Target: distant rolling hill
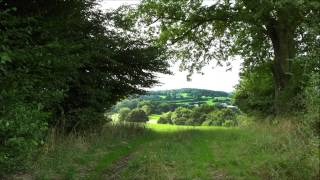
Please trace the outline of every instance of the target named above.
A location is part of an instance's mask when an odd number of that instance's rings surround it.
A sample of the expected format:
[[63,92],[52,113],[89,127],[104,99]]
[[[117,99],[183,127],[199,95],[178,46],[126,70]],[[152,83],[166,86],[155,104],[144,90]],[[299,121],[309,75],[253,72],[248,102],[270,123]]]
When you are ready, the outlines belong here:
[[230,93],[222,91],[218,91],[202,89],[188,88],[184,88],[180,89],[165,90],[153,91],[149,91],[146,95],[140,96],[139,100],[148,100],[153,101],[166,102],[171,104],[182,105],[189,105],[191,106],[197,104],[201,104],[206,103],[211,105],[216,103],[217,102],[230,103],[231,99],[230,98]]
[[144,105],[148,105],[156,112],[158,112],[153,114],[160,114],[163,112],[172,111],[178,107],[189,107],[198,106],[202,104],[206,104],[210,105],[221,106],[232,105],[231,98],[231,93],[226,92],[222,91],[218,91],[202,89],[188,88],[183,88],[181,89],[164,90],[154,91],[149,91],[144,95],[131,97],[120,102],[113,107],[113,112],[117,112],[122,108],[126,108],[133,109],[138,107],[142,107]]

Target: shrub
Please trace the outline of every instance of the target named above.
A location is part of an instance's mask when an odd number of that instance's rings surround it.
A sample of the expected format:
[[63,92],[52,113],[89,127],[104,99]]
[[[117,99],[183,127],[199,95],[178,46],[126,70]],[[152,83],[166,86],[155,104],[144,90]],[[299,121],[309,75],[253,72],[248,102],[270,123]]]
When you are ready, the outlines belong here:
[[158,121],[159,124],[173,124],[172,119],[171,121],[172,112],[166,112],[168,113],[163,113],[160,117]]
[[193,125],[201,125],[206,119],[207,114],[215,110],[215,108],[216,107],[205,104],[203,104],[198,107],[194,107],[192,110],[192,115],[191,113],[192,118],[186,122],[188,123],[186,124]]
[[211,126],[226,126],[228,127],[233,126],[237,126],[238,124],[238,122],[237,117],[238,113],[229,108],[225,108],[218,111],[214,111],[209,114],[208,114],[206,119],[202,124],[202,125]]
[[126,121],[129,113],[130,113],[130,109],[128,108],[121,108],[118,114],[120,114],[118,116],[118,120],[121,121]]
[[187,121],[191,119],[192,110],[186,108],[180,107],[176,109],[172,115],[172,117],[171,118],[173,123],[177,125],[185,125]]
[[249,114],[255,111],[262,112],[268,114],[273,112],[274,86],[274,82],[272,78],[272,75],[269,69],[270,67],[269,63],[265,63],[258,66],[249,71],[245,70],[240,74],[241,78],[239,83],[236,88],[234,96],[234,103],[244,112]]
[[144,123],[148,121],[149,120],[148,117],[144,111],[140,109],[134,109],[128,114],[127,121],[132,122],[142,122]]
[[46,134],[48,125],[47,122],[50,114],[41,112],[39,107],[35,106],[27,106],[23,104],[15,104],[13,108],[3,116],[0,119],[0,177],[15,170],[19,170],[24,168],[23,164],[31,158],[33,153],[38,147],[44,143],[44,139]]
[[314,132],[318,135],[320,135],[320,88],[320,75],[315,73],[314,72],[311,77],[308,85],[305,90],[304,95],[305,93],[305,104],[307,111],[306,115],[305,116],[306,122],[307,124],[312,130]]
[[152,111],[152,109],[149,105],[145,105],[140,108],[148,115],[151,115]]
[[61,126],[67,128],[68,130],[77,131],[84,131],[101,127],[111,119],[106,118],[103,113],[99,112],[98,112],[93,108],[83,108],[75,110],[67,116],[66,117],[66,122],[65,126]]

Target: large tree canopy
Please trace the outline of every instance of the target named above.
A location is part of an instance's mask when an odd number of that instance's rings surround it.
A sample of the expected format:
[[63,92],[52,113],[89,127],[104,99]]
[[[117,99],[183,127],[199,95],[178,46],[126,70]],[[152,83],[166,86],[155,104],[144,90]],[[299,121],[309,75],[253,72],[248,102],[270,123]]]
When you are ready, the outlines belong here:
[[[217,64],[232,59],[235,55],[240,55],[244,61],[244,68],[247,69],[253,68],[262,64],[269,64],[274,82],[275,94],[276,100],[280,97],[282,93],[288,86],[293,75],[292,70],[292,64],[298,58],[306,60],[303,62],[308,64],[308,60],[319,58],[320,38],[319,28],[320,20],[320,2],[316,0],[236,0],[234,1],[228,0],[206,1],[200,0],[144,0],[138,8],[138,13],[142,23],[149,25],[159,25],[160,31],[158,42],[163,43],[169,46],[172,53],[177,59],[183,60],[182,67],[189,70],[192,74],[195,70],[199,71],[213,59],[217,60]],[[276,104],[276,109],[280,111],[280,105]],[[313,71],[319,71],[314,66]]]
[[142,37],[136,36],[127,36],[119,32],[119,28],[115,27],[110,28],[110,24],[114,21],[112,13],[105,14],[95,8],[96,4],[94,0],[72,1],[50,1],[38,0],[31,3],[26,3],[22,1],[12,1],[2,2],[1,7],[5,14],[1,16],[1,54],[0,74],[2,105],[0,112],[8,112],[9,103],[29,103],[38,105],[45,111],[52,112],[56,116],[74,114],[83,109],[92,108],[97,112],[102,113],[120,99],[132,94],[143,92],[142,88],[150,87],[157,82],[154,72],[167,73],[167,64],[162,57],[163,48],[146,43]]
[[143,88],[149,88],[157,82],[155,73],[168,73],[167,64],[163,55],[164,48],[146,42],[145,38],[132,34],[121,33],[120,28],[114,26],[114,16],[115,12],[106,13],[99,11],[95,0],[35,0],[31,1],[23,0],[19,1],[1,0],[0,5],[0,116],[0,170],[0,176],[9,169],[18,168],[21,163],[29,157],[29,152],[42,142],[48,128],[54,128],[59,131],[69,132],[73,130],[81,130],[100,126],[107,121],[103,113],[119,100],[133,94],[144,92]]

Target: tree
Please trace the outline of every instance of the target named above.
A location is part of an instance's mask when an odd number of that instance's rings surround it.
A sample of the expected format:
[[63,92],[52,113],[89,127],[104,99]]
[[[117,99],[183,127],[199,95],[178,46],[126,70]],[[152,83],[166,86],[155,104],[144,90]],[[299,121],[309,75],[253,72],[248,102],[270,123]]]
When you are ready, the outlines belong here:
[[116,112],[117,112],[122,108],[126,108],[133,109],[138,107],[139,100],[135,98],[128,98],[126,99],[125,99],[119,102],[113,107],[113,111]]
[[160,117],[157,123],[160,124],[173,124],[173,122],[171,120],[172,112],[171,111],[169,112],[163,113]]
[[151,107],[149,105],[145,105],[140,108],[147,114],[145,115],[151,115],[152,111]]
[[237,116],[237,112],[235,112],[231,109],[227,108],[219,110],[215,111],[214,111],[208,114],[206,118],[206,121],[203,122],[202,125],[213,126],[236,126],[238,125]]
[[160,32],[158,39],[158,43],[168,45],[173,56],[183,60],[181,67],[190,71],[190,74],[198,71],[212,59],[216,59],[218,64],[228,60],[233,56],[240,55],[244,60],[244,68],[249,70],[254,67],[262,63],[270,62],[270,69],[274,82],[275,100],[274,102],[276,113],[281,113],[282,109],[280,98],[290,84],[292,77],[292,62],[299,58],[304,58],[307,60],[315,57],[319,57],[319,49],[320,45],[318,36],[320,31],[318,27],[320,20],[320,2],[316,0],[277,0],[273,1],[267,0],[240,0],[232,1],[228,0],[220,1],[215,1],[211,4],[206,4],[201,0],[144,0],[138,9],[138,13],[143,23],[149,25],[153,28],[155,24],[159,24]]
[[142,122],[144,123],[148,121],[149,120],[148,117],[144,111],[140,109],[134,109],[128,114],[127,121],[132,122]]
[[274,112],[273,106],[274,96],[274,86],[272,77],[271,73],[269,69],[269,64],[265,64],[255,68],[250,71],[246,70],[240,74],[241,79],[239,83],[236,88],[236,91],[234,95],[235,105],[237,105],[242,111],[246,113],[250,113],[255,111],[260,112],[267,114]]
[[172,122],[177,125],[185,125],[187,121],[191,119],[192,111],[189,109],[183,107],[179,107],[172,113],[171,118]]
[[191,119],[189,122],[190,124],[195,125],[201,125],[206,119],[207,114],[208,114],[216,109],[214,108],[216,107],[205,104],[203,104],[198,107],[194,107],[192,110]]
[[173,109],[170,104],[166,102],[163,102],[159,104],[158,107],[158,112],[160,113],[165,112],[169,112],[167,111],[173,110]]
[[128,108],[123,108],[119,110],[118,115],[118,120],[121,121],[126,121],[128,118],[129,112],[130,114],[130,109]]
[[[2,1],[0,10],[11,10],[7,16],[2,16],[1,26],[3,31],[1,51],[0,78],[1,86],[0,91],[4,106],[0,111],[4,113],[10,110],[6,108],[14,107],[14,103],[22,103],[28,106],[37,106],[44,112],[52,115],[48,120],[49,124],[67,132],[77,129],[83,129],[104,123],[104,112],[118,101],[132,94],[140,94],[145,92],[142,88],[150,87],[157,82],[155,72],[168,72],[167,68],[168,64],[164,60],[162,47],[146,42],[144,37],[136,35],[128,36],[120,31],[122,30],[115,26],[113,28],[104,26],[117,20],[114,15],[118,12],[110,12],[106,14],[94,8],[96,0],[66,1],[49,1],[37,0],[32,3],[25,3],[21,1]],[[91,118],[84,117],[90,112]]]
[[120,27],[112,26],[117,19],[117,12],[104,13],[96,8],[96,0],[44,0],[22,1],[0,0],[0,7],[0,99],[1,103],[0,110],[0,164],[1,168],[0,175],[7,174],[13,168],[20,168],[23,164],[22,160],[31,157],[30,152],[42,144],[49,128],[53,128],[64,133],[75,131],[82,131],[92,128],[102,127],[106,120],[104,113],[118,101],[131,95],[145,93],[144,88],[150,87],[158,82],[155,73],[168,73],[168,64],[163,53],[166,48],[153,44],[144,37],[137,34],[126,34]]

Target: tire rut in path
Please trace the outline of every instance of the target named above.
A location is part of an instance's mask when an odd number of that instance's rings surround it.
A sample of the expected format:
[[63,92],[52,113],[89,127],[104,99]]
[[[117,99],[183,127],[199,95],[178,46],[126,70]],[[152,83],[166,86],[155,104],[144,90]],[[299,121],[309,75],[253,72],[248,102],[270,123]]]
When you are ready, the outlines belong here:
[[127,155],[112,163],[110,167],[106,168],[106,170],[104,170],[102,177],[103,180],[119,180],[121,178],[120,176],[123,171],[127,166],[128,165],[128,161],[131,159],[131,155],[132,153],[128,154],[130,155]]

